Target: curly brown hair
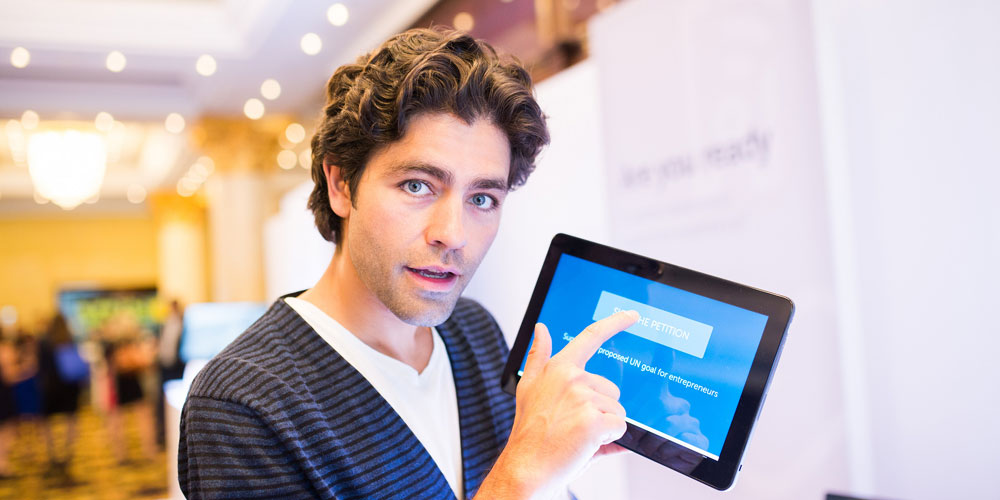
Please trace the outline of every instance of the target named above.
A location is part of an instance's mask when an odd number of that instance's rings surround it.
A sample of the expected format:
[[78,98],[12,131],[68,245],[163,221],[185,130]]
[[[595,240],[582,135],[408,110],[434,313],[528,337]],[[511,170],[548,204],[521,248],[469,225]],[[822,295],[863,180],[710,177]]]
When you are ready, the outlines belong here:
[[522,186],[534,168],[535,158],[549,138],[544,116],[533,95],[530,75],[520,62],[511,57],[500,57],[490,45],[458,31],[436,28],[410,30],[392,37],[371,53],[337,69],[327,83],[327,101],[316,132],[312,139],[312,177],[315,184],[307,206],[313,211],[317,228],[326,240],[338,243],[343,220],[330,209],[323,159],[339,168],[353,198],[367,162],[374,150],[398,140],[404,135],[409,121],[422,112],[450,113],[471,124],[478,119],[487,119],[505,133],[510,146],[509,190]]

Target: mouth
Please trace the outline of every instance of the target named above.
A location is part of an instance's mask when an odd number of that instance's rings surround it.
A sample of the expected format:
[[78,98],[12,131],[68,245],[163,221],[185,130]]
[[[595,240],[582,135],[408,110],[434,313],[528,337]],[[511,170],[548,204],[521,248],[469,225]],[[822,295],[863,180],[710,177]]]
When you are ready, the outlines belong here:
[[459,275],[452,270],[434,267],[426,267],[420,268],[406,267],[407,270],[424,278],[438,280],[449,280]]
[[455,269],[436,267],[436,266],[416,268],[406,266],[406,271],[418,282],[420,287],[428,291],[437,292],[446,292],[451,291],[457,282],[457,278],[461,275]]

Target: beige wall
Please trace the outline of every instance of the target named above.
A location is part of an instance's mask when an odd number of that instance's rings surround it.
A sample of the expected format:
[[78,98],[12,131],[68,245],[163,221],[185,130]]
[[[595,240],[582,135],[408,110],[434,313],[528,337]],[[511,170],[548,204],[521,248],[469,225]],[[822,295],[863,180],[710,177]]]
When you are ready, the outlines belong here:
[[129,216],[0,219],[0,307],[11,304],[17,308],[20,323],[34,328],[54,312],[56,294],[63,285],[86,284],[102,287],[156,286],[157,282],[157,228],[151,215]]

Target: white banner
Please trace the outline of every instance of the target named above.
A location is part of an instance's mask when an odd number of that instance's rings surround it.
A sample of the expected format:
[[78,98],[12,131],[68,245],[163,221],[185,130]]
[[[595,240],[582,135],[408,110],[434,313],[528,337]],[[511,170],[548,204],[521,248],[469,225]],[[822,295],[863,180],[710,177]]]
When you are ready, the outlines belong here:
[[[743,473],[730,496],[738,498],[822,498],[830,490],[847,490],[847,458],[824,182],[821,155],[809,4],[792,0],[632,0],[593,20],[591,44],[599,77],[611,237],[615,246],[790,296],[797,303],[797,313],[763,413],[745,457]],[[715,498],[717,492],[642,458],[632,456],[628,469],[629,498]]]

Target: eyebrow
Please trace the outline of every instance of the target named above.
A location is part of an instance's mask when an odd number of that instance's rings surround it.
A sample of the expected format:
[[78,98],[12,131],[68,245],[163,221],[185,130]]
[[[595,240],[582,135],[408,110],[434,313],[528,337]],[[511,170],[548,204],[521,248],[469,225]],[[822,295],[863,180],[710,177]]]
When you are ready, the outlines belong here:
[[[445,184],[450,185],[454,183],[454,177],[452,173],[444,169],[429,163],[417,161],[419,162],[405,163],[396,165],[390,168],[389,173],[392,176],[404,175],[408,173],[419,172],[423,173],[436,179]],[[481,177],[475,179],[471,185],[471,189],[481,189],[507,191],[508,187],[506,179],[495,177],[486,178]]]

